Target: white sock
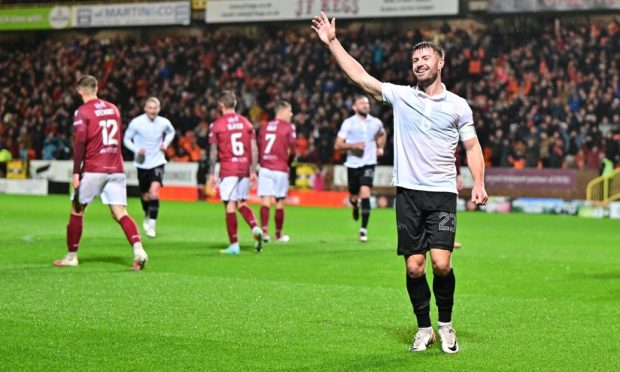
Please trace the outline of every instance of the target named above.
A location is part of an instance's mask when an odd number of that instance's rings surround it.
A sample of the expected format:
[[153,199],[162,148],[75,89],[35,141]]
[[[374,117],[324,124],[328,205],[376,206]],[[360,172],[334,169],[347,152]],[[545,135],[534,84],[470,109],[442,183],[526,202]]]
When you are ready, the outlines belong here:
[[438,326],[441,327],[452,326],[452,323],[450,322],[445,323],[443,322],[438,322]]
[[156,227],[156,223],[158,221],[155,219],[150,219],[149,217],[148,223],[149,227],[154,229]]
[[68,252],[67,257],[70,261],[71,260],[77,259],[77,252]]
[[239,249],[239,242],[235,242],[237,243],[231,243],[230,246],[232,248]]
[[134,242],[133,249],[134,255],[139,255],[137,254],[144,250],[141,242],[136,242],[135,244]]
[[360,228],[360,233],[362,233],[366,234],[367,233],[367,229],[365,228]]

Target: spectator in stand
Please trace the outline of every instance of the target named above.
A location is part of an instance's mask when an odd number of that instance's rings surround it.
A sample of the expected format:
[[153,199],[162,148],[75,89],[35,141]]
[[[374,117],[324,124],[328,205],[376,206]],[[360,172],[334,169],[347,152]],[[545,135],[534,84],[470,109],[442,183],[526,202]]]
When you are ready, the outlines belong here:
[[[227,88],[240,93],[239,112],[248,115],[256,127],[272,109],[269,105],[279,99],[287,99],[293,106],[299,134],[315,144],[316,154],[305,154],[325,162],[335,162],[327,150],[334,137],[334,130],[324,129],[339,123],[347,114],[341,112],[345,98],[356,93],[325,56],[325,50],[308,44],[307,30],[301,27],[275,33],[261,33],[260,39],[241,33],[206,32],[202,35],[165,35],[140,42],[129,39],[98,40],[90,37],[75,41],[57,41],[54,32],[43,38],[16,42],[5,39],[0,50],[0,87],[0,114],[7,142],[17,159],[20,153],[19,140],[23,128],[29,134],[36,157],[43,157],[43,143],[50,128],[55,127],[56,135],[70,138],[71,118],[77,97],[70,90],[75,71],[88,72],[103,70],[100,95],[120,105],[126,123],[141,112],[140,96],[154,90],[159,92],[166,114],[182,133],[192,130],[201,122],[215,120],[216,92]],[[525,32],[517,20],[503,20],[500,25],[471,22],[467,30],[448,21],[426,31],[386,26],[376,31],[354,26],[341,32],[349,39],[371,40],[367,45],[359,44],[353,52],[370,73],[382,80],[406,84],[409,80],[406,47],[441,28],[448,31],[442,36],[449,55],[456,56],[447,61],[443,74],[446,88],[462,96],[470,97],[481,144],[493,166],[507,166],[511,148],[521,140],[530,148],[528,139],[518,134],[514,139],[506,123],[516,122],[532,130],[542,166],[549,167],[551,149],[555,144],[548,139],[565,123],[568,136],[573,132],[583,139],[574,146],[563,134],[565,156],[574,156],[583,149],[585,137],[591,136],[590,149],[595,145],[607,152],[602,140],[607,132],[616,133],[620,128],[620,71],[617,62],[620,58],[620,33],[617,20],[593,17],[577,22],[564,22],[560,17],[557,24],[529,21]],[[386,132],[391,133],[392,113],[390,107],[379,107],[374,115],[386,123]],[[392,158],[389,135],[386,152],[380,163],[391,164]],[[618,165],[620,153],[611,159]],[[503,136],[490,137],[500,129]],[[578,163],[569,159],[566,165]]]
[[192,162],[196,162],[200,160],[200,153],[201,149],[198,145],[196,136],[193,131],[187,131],[183,137],[179,141],[179,147],[184,150],[188,157],[188,161]]

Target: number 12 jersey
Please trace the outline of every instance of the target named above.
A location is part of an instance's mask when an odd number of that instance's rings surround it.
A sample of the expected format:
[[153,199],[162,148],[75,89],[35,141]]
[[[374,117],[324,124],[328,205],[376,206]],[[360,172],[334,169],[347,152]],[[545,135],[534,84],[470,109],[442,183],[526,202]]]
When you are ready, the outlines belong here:
[[73,121],[74,143],[78,141],[85,141],[85,153],[81,172],[102,173],[124,173],[124,166],[121,151],[121,120],[118,108],[113,104],[101,99],[94,99],[85,103],[76,110]]

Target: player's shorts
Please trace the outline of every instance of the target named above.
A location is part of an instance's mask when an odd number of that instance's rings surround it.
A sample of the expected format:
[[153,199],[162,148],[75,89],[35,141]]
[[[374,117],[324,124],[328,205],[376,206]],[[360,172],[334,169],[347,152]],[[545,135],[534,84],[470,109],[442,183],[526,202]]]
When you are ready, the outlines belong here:
[[[100,195],[103,204],[110,205],[127,205],[126,178],[124,173],[114,173],[110,174],[104,173],[95,173],[85,172],[82,176],[78,192],[78,199],[79,203],[84,205],[89,204],[93,201],[96,196]],[[76,197],[74,192],[71,197],[72,200]]]
[[415,254],[425,254],[430,248],[438,248],[452,251],[456,233],[456,208],[457,194],[449,192],[434,192],[414,190],[397,187],[397,193],[395,202],[398,237],[398,255],[409,256]]
[[359,193],[361,186],[367,186],[372,188],[374,175],[375,165],[367,165],[357,168],[347,168],[348,184],[348,189],[350,194],[355,195]]
[[141,193],[145,193],[149,191],[152,182],[158,182],[163,187],[164,170],[164,166],[163,164],[154,168],[148,169],[137,168],[138,179],[139,183],[139,188]]
[[225,177],[220,179],[220,196],[222,201],[242,201],[248,199],[250,185],[250,181],[249,177]]
[[259,196],[274,196],[277,198],[285,198],[288,192],[289,186],[289,174],[286,172],[278,171],[265,168],[261,168],[259,171],[258,182],[258,190],[257,192]]

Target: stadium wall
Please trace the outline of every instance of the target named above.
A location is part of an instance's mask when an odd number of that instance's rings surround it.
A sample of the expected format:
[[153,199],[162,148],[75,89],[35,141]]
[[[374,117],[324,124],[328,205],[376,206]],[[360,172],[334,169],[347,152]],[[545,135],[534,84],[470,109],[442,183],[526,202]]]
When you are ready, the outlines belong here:
[[[513,198],[553,198],[567,200],[585,200],[587,183],[598,175],[595,170],[549,169],[531,169],[489,168],[485,174],[488,194]],[[289,204],[297,205],[337,207],[346,205],[347,195],[346,189],[347,183],[346,168],[341,165],[320,169],[314,166],[315,172],[308,180],[308,174],[300,172],[292,178],[298,189],[290,191]],[[198,170],[198,163],[167,163],[162,194],[162,200],[196,201],[198,197],[196,174]],[[50,193],[67,193],[72,177],[72,161],[56,161],[34,160],[30,162],[29,173],[31,180],[46,180],[49,184],[48,189]],[[393,197],[395,188],[391,185],[392,166],[377,166],[374,177],[374,194]],[[138,196],[136,169],[132,162],[125,162],[125,169],[129,195]],[[464,186],[463,195],[467,195],[473,185],[473,179],[467,167],[462,167]],[[210,196],[209,201],[217,201],[217,190],[207,190]],[[250,201],[260,202],[253,193]],[[304,168],[309,168],[309,164],[303,164]]]

